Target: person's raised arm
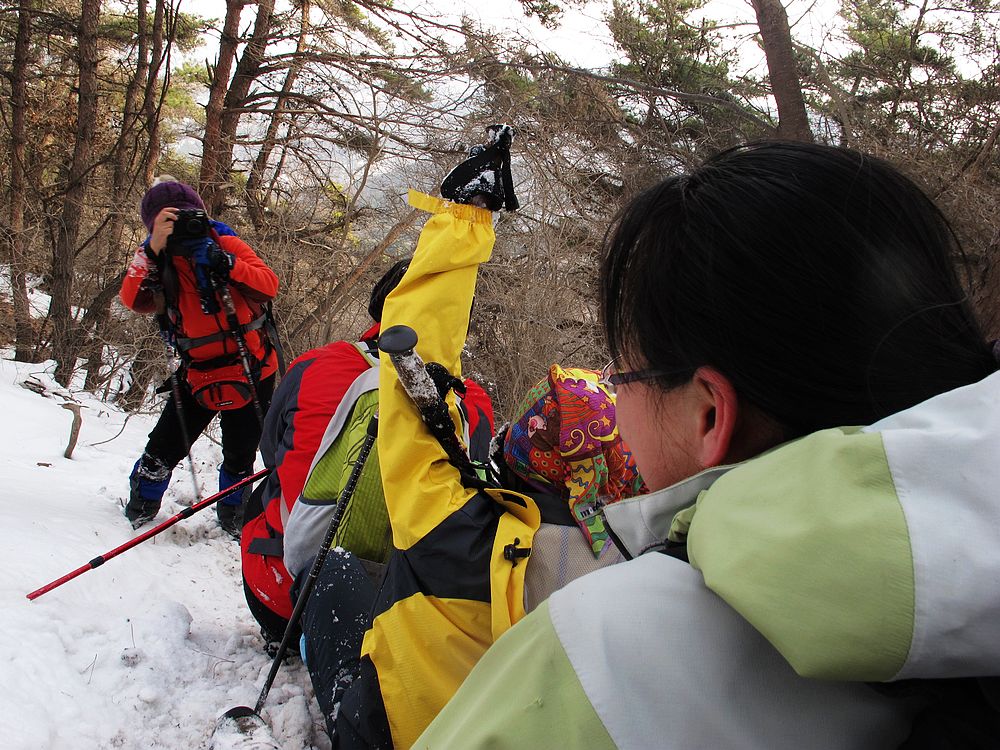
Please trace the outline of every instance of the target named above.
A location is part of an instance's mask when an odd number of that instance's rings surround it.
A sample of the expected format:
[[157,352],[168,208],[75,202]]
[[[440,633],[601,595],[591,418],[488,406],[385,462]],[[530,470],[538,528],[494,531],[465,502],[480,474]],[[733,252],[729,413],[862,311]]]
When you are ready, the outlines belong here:
[[[460,376],[460,356],[466,337],[479,264],[488,261],[495,240],[491,213],[486,209],[444,201],[421,193],[410,192],[410,205],[433,213],[423,229],[407,273],[386,300],[382,316],[383,331],[397,324],[413,327],[420,338],[416,349],[425,362],[438,362],[456,376]],[[384,490],[392,526],[394,546],[406,550],[467,500],[476,491],[463,489],[458,472],[448,461],[444,450],[427,431],[387,357],[383,357],[380,379],[380,424],[378,448]],[[459,414],[452,396],[448,396],[449,410],[457,431],[461,434]]]

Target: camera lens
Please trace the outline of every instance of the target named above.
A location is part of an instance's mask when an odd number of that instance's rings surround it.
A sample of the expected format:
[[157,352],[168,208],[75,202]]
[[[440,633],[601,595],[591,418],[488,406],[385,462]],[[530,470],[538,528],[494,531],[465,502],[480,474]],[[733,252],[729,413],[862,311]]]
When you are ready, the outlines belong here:
[[194,216],[186,217],[183,227],[183,234],[187,237],[199,237],[207,235],[207,224],[204,216]]

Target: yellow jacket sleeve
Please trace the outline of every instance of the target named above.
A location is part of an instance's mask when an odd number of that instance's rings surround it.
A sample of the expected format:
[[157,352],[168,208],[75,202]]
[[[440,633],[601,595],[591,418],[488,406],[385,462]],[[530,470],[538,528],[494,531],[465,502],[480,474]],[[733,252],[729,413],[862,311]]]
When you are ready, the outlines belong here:
[[[416,350],[425,362],[438,362],[460,377],[460,356],[464,345],[479,264],[489,260],[495,239],[491,212],[474,206],[455,204],[410,190],[410,204],[433,214],[422,230],[412,262],[405,276],[386,299],[382,317],[382,331],[399,324],[414,327],[419,339]],[[462,488],[457,471],[449,464],[445,451],[423,425],[418,412],[404,390],[389,359],[383,356],[380,378],[380,427],[377,441],[383,484],[395,547],[406,551],[456,509],[463,506],[475,490]],[[460,417],[452,394],[448,399],[452,419],[461,435]]]
[[[380,371],[378,449],[383,485],[396,550],[390,558],[374,620],[363,641],[362,652],[374,665],[394,746],[407,749],[454,693],[492,642],[524,615],[523,594],[525,563],[506,553],[509,547],[529,548],[540,519],[532,499],[499,489],[480,492],[465,487],[442,447],[423,424],[388,357],[384,357]],[[403,323],[418,332],[417,350],[425,362],[438,362],[455,375],[460,375],[460,355],[465,341],[479,263],[489,260],[494,241],[491,213],[481,208],[453,204],[411,191],[410,203],[433,214],[424,227],[408,272],[386,300],[382,317],[382,331]],[[462,434],[453,396],[448,396],[449,411],[457,433]]]

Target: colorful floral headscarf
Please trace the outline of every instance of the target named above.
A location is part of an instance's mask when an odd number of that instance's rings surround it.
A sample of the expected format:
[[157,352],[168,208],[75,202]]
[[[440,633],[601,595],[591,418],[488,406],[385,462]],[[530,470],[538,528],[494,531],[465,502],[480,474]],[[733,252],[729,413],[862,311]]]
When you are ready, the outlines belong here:
[[599,383],[600,373],[578,368],[563,368],[554,363],[550,369],[548,377],[529,390],[519,407],[505,439],[504,457],[509,467],[532,486],[566,497],[572,514],[596,556],[606,545],[608,534],[599,511],[603,506],[644,492],[644,485],[631,454],[619,435],[615,417],[615,397]]

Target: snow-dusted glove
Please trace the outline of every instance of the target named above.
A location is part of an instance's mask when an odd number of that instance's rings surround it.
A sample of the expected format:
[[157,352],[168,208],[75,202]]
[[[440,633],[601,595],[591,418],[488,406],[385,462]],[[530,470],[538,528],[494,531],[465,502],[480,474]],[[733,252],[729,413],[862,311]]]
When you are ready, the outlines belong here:
[[221,250],[215,242],[206,237],[188,242],[190,249],[190,258],[192,262],[201,308],[205,314],[215,314],[219,312],[220,307],[215,294],[216,283],[225,283],[228,279],[234,256]]
[[504,124],[496,124],[486,127],[487,143],[474,146],[470,149],[469,158],[454,168],[445,178],[441,186],[441,196],[456,203],[470,204],[475,197],[490,210],[495,211],[505,208],[509,211],[517,210],[519,204],[514,190],[510,166],[510,146],[515,134],[514,127]]

